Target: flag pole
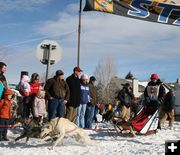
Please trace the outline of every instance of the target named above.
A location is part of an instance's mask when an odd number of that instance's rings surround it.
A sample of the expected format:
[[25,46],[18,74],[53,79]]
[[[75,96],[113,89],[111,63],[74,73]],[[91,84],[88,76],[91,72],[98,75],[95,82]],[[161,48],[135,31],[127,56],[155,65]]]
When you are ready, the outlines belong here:
[[80,64],[80,41],[81,27],[81,19],[82,5],[82,0],[80,0],[79,13],[79,19],[78,32],[78,44],[77,57],[77,66],[81,65]]

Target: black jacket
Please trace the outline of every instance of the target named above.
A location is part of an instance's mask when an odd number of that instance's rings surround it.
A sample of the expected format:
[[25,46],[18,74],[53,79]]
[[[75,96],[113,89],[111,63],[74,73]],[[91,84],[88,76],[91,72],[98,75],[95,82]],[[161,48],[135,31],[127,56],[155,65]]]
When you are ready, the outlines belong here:
[[160,105],[163,101],[165,96],[165,89],[161,83],[161,81],[159,80],[155,83],[152,81],[150,81],[145,89],[144,94],[145,99],[149,98],[148,91],[147,90],[149,86],[159,86],[158,98],[157,102],[158,101]]
[[128,108],[133,104],[133,100],[134,96],[133,93],[128,91],[127,88],[124,87],[119,91],[118,96],[118,100],[120,100],[121,104],[126,106]]
[[67,78],[66,81],[69,87],[70,93],[70,98],[67,104],[65,105],[70,106],[71,106],[75,108],[79,106],[80,105],[81,95],[80,83],[80,79],[73,74]]
[[0,80],[3,84],[4,88],[7,89],[7,82],[5,76],[4,77],[3,72],[0,71]]
[[172,92],[168,92],[165,97],[163,104],[163,110],[167,112],[173,111],[171,110],[174,109],[175,105],[175,96]]

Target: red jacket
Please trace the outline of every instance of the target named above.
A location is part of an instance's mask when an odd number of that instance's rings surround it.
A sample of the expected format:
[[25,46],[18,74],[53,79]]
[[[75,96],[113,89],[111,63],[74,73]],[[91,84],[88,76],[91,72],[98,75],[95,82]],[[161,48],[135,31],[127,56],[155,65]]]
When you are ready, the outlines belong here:
[[31,89],[30,96],[36,96],[36,95],[38,92],[42,84],[40,83],[31,83],[30,86]]
[[1,99],[0,102],[0,118],[4,118],[8,119],[11,118],[11,112],[12,104],[10,100],[6,99]]

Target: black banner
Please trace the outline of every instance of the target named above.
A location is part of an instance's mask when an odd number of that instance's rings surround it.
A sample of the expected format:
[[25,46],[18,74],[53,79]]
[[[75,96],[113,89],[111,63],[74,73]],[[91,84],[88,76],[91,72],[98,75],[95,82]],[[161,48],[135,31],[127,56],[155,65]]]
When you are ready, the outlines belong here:
[[86,4],[84,10],[85,11],[100,11],[114,14],[132,18],[144,20],[154,22],[179,26],[180,26],[180,2],[175,2],[168,0],[151,0],[153,1],[147,0],[86,0]]

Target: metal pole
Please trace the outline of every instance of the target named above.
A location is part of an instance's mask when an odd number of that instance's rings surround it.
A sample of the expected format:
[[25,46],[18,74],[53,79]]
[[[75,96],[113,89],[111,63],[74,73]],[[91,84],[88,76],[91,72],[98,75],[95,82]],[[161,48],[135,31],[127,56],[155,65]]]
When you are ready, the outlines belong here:
[[78,32],[78,45],[77,58],[77,66],[79,66],[80,62],[80,40],[81,26],[81,19],[82,5],[82,0],[80,0],[79,14],[79,19]]
[[48,46],[47,44],[48,55],[48,59],[46,71],[46,79],[45,79],[47,82],[49,73],[50,62],[50,58],[51,48],[51,44],[49,44]]

